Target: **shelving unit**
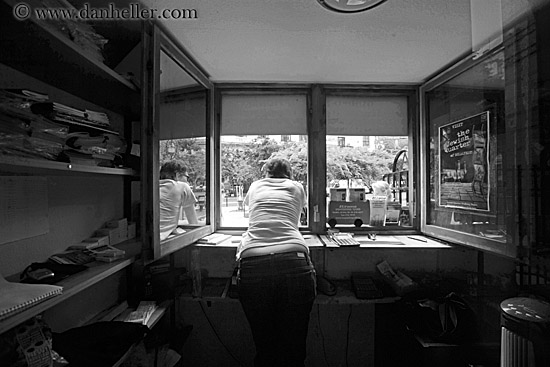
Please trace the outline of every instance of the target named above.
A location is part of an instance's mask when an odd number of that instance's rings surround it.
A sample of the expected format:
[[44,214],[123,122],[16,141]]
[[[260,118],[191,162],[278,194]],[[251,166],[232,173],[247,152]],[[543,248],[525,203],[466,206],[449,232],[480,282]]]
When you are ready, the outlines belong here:
[[[140,120],[142,108],[140,90],[131,82],[114,70],[114,66],[105,64],[64,35],[50,22],[32,19],[21,21],[13,17],[12,8],[18,2],[10,0],[0,0],[0,62],[3,72],[0,76],[0,88],[34,89],[36,85],[63,97],[56,97],[54,101],[72,107],[73,100],[91,110],[103,110],[115,115],[117,121],[116,128],[69,124],[71,130],[115,134],[127,138],[131,137],[132,122]],[[139,173],[130,168],[113,168],[7,155],[0,155],[0,175],[45,176],[47,184],[47,201],[48,230],[46,234],[19,239],[0,248],[0,255],[4,261],[13,261],[9,270],[0,270],[9,281],[18,281],[15,268],[21,270],[31,262],[42,261],[50,255],[71,245],[70,241],[90,235],[104,223],[123,213],[123,217],[128,217],[131,210],[131,181],[140,180]],[[132,269],[142,254],[142,238],[138,238],[114,245],[126,252],[125,258],[111,263],[95,262],[86,265],[90,267],[55,284],[63,287],[62,294],[55,296],[0,321],[0,334],[5,333],[30,318],[44,313],[56,306],[63,308],[80,302],[67,303],[73,298],[88,297],[92,298],[99,292],[106,303],[120,302],[117,298],[132,295],[131,285]],[[120,33],[121,25],[110,23],[116,30],[108,36],[121,38],[114,43],[124,41],[129,48],[139,47],[141,39],[141,22],[131,22],[131,34]],[[100,314],[109,306],[98,301],[99,305],[74,305],[91,308],[81,320],[70,319],[70,326],[78,326]],[[153,327],[169,308],[165,305],[160,307],[151,318],[148,326]],[[27,4],[33,9],[45,7],[40,1],[30,0]],[[28,210],[35,210],[31,202]],[[128,293],[122,290],[128,286]],[[96,285],[101,284],[101,291]]]
[[[123,114],[138,118],[140,114],[140,94],[134,85],[103,63],[93,58],[68,38],[62,35],[46,22],[32,19],[21,21],[15,19],[12,14],[12,7],[18,2],[10,0],[0,1],[0,32],[2,36],[0,42],[2,49],[11,51],[0,53],[0,63],[10,66],[53,86],[57,87],[110,110],[122,112]],[[44,7],[39,1],[29,1],[28,3],[32,9]],[[53,72],[43,65],[54,65],[59,72]],[[22,47],[30,39],[34,40],[33,47]],[[94,88],[84,88],[91,85]]]

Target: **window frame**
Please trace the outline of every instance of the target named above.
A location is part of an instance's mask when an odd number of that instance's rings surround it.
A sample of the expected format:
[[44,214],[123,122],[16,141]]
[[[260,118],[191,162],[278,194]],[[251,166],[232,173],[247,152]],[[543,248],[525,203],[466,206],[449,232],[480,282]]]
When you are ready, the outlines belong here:
[[[309,140],[309,129],[311,117],[311,91],[306,85],[294,84],[234,84],[230,83],[226,84],[215,84],[215,117],[214,142],[216,149],[214,157],[215,177],[214,183],[216,195],[214,206],[215,229],[221,231],[231,233],[241,233],[246,231],[247,227],[232,227],[222,226],[221,217],[222,208],[221,207],[222,172],[221,161],[221,140],[222,100],[224,95],[272,95],[276,94],[283,95],[305,95],[306,99],[306,133]],[[308,193],[308,202],[311,197],[311,180],[310,153],[311,145],[308,139]],[[304,227],[300,227],[300,231],[307,233],[312,232],[311,223],[311,216],[308,215],[308,226]],[[313,213],[310,201],[308,204],[308,213]]]
[[[421,114],[420,119],[420,152],[421,170],[420,174],[421,196],[420,200],[421,214],[421,233],[453,243],[510,257],[516,257],[516,248],[510,243],[505,243],[483,238],[479,236],[462,231],[450,229],[427,223],[429,200],[430,151],[429,142],[429,137],[430,123],[428,113],[428,102],[427,94],[437,88],[443,85],[454,78],[459,76],[500,52],[505,52],[504,46],[501,44],[488,51],[480,57],[477,55],[467,55],[451,67],[436,75],[421,86],[419,95],[421,106],[420,110]],[[506,95],[507,91],[505,88],[504,92]]]
[[207,166],[206,177],[208,192],[206,206],[208,207],[207,212],[206,224],[189,230],[185,233],[161,241],[159,223],[160,218],[159,197],[159,154],[160,108],[161,98],[160,87],[161,51],[166,54],[206,92],[206,163],[210,162],[213,151],[213,146],[210,138],[213,134],[212,126],[213,100],[214,86],[208,74],[202,70],[171,35],[159,24],[152,22],[146,22],[142,40],[144,47],[144,51],[142,55],[142,64],[152,66],[148,68],[143,68],[142,79],[142,111],[141,140],[141,155],[146,158],[141,160],[141,172],[148,172],[142,179],[140,196],[141,200],[141,223],[143,242],[143,254],[145,263],[149,263],[165,257],[181,249],[194,243],[199,239],[213,232],[211,205],[208,196],[214,195],[210,184],[213,170]]
[[245,231],[245,227],[221,227],[221,114],[221,102],[224,94],[284,94],[305,94],[307,98],[308,173],[308,227],[300,227],[300,232],[307,233],[324,234],[329,227],[327,223],[326,202],[326,133],[327,129],[326,112],[326,96],[332,95],[356,97],[361,96],[370,97],[398,96],[407,98],[407,126],[409,146],[409,196],[411,200],[411,218],[413,222],[411,227],[388,226],[384,227],[374,227],[362,226],[361,228],[347,227],[339,228],[346,232],[366,233],[373,230],[387,234],[407,234],[420,233],[420,212],[418,206],[420,190],[416,189],[418,179],[417,174],[419,161],[413,157],[419,156],[418,101],[418,85],[368,85],[334,84],[329,85],[321,84],[308,85],[300,84],[251,84],[215,83],[215,129],[214,143],[217,151],[214,156],[215,176],[214,184],[217,197],[215,201],[215,229],[220,231],[237,233]]
[[[419,209],[417,204],[419,201],[419,192],[416,188],[418,181],[417,171],[419,173],[418,164],[418,155],[419,144],[417,143],[419,138],[418,119],[419,114],[418,107],[418,86],[409,84],[403,85],[398,84],[392,85],[353,85],[341,84],[325,86],[324,94],[324,105],[323,105],[325,120],[324,129],[325,141],[327,128],[326,113],[326,96],[353,97],[407,97],[407,118],[409,173],[409,198],[411,198],[410,208],[412,225],[409,227],[391,226],[375,227],[363,226],[359,228],[351,227],[336,227],[343,232],[351,232],[359,234],[370,232],[376,232],[390,235],[395,234],[416,234],[420,233]],[[327,221],[327,214],[325,209],[325,215],[324,220],[326,224],[326,228],[329,228]],[[326,156],[324,169],[326,174]]]

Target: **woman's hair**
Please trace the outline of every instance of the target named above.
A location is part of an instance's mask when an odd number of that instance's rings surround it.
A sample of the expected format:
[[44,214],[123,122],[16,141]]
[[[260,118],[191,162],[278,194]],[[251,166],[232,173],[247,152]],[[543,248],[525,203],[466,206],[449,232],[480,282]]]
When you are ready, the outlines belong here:
[[274,158],[266,162],[263,168],[269,178],[281,178],[292,179],[292,171],[290,163],[288,160],[281,158]]
[[172,161],[164,163],[161,167],[160,172],[160,179],[170,179],[175,180],[178,173],[180,173],[185,174],[187,171],[187,167],[177,162]]

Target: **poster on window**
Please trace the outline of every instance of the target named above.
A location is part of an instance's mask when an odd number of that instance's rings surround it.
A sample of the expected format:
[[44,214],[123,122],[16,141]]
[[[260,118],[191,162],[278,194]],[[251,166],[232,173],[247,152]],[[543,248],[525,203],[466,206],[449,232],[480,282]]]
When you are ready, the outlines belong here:
[[440,178],[439,205],[443,207],[456,208],[478,211],[489,211],[489,189],[490,185],[489,168],[489,110],[440,127],[439,132],[439,166]]

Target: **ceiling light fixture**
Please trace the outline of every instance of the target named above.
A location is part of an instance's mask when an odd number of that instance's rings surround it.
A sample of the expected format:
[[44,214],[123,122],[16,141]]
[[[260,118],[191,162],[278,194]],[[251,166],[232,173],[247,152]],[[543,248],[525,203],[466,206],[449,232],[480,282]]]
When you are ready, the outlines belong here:
[[343,13],[355,13],[365,11],[373,8],[385,2],[387,0],[316,0],[326,8],[333,11]]

